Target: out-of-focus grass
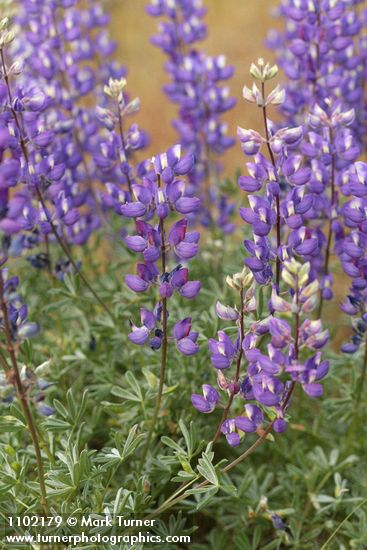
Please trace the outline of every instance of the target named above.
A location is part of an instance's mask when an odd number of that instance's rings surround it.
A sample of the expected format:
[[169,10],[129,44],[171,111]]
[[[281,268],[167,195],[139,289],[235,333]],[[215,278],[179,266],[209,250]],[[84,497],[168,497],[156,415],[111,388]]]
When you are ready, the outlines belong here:
[[[111,29],[113,37],[118,41],[118,59],[128,67],[128,84],[130,92],[141,98],[141,111],[137,118],[139,122],[151,135],[152,141],[148,154],[154,154],[176,142],[178,138],[170,123],[178,109],[167,101],[161,88],[169,80],[162,67],[167,57],[159,49],[150,44],[150,36],[156,32],[159,19],[148,16],[144,10],[149,0],[111,0],[108,6],[111,16]],[[251,80],[248,71],[250,64],[260,56],[273,61],[274,55],[264,44],[269,29],[278,23],[270,16],[279,0],[204,0],[208,10],[206,21],[209,30],[207,39],[199,44],[200,48],[212,55],[225,54],[229,63],[235,66],[235,75],[229,82],[231,94],[237,98],[237,106],[224,117],[229,125],[229,134],[235,137],[237,126],[257,128],[261,122],[260,113],[254,106],[245,103],[242,97],[242,88],[245,83],[249,84]],[[224,156],[225,173],[232,177],[235,169],[244,165],[244,158],[238,144]]]

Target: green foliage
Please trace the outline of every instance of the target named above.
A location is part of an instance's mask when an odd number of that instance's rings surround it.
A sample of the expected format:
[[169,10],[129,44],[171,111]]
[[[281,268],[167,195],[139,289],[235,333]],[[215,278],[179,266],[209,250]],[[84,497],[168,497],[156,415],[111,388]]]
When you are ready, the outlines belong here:
[[[30,318],[40,320],[42,330],[40,336],[19,348],[19,362],[34,370],[48,371],[42,376],[53,384],[47,391],[46,403],[55,408],[55,413],[45,419],[33,408],[37,420],[49,503],[53,514],[117,514],[132,518],[144,518],[158,511],[157,522],[149,531],[163,535],[191,535],[191,550],[319,549],[332,536],[328,549],[367,548],[367,504],[363,501],[367,492],[366,396],[356,405],[360,357],[350,359],[330,350],[331,372],[325,384],[323,400],[314,401],[296,391],[289,412],[290,423],[288,431],[264,442],[250,457],[225,474],[222,468],[252,444],[255,436],[248,435],[238,450],[231,449],[222,438],[213,448],[206,447],[216,431],[221,411],[205,416],[191,407],[190,397],[203,383],[215,383],[214,369],[210,366],[206,340],[214,335],[220,326],[213,307],[217,299],[230,303],[234,298],[224,285],[225,275],[240,270],[241,258],[237,253],[237,242],[207,243],[205,255],[194,262],[193,277],[203,281],[203,289],[193,308],[178,297],[172,301],[171,318],[192,315],[195,328],[200,331],[201,351],[197,356],[186,358],[177,354],[172,343],[169,347],[168,366],[161,410],[145,465],[140,473],[140,458],[152,416],[157,393],[160,360],[159,353],[134,346],[128,341],[129,319],[136,320],[140,302],[123,284],[124,275],[130,270],[131,257],[118,246],[108,270],[104,272],[92,254],[83,256],[83,265],[100,294],[117,315],[115,323],[97,306],[77,276],[52,284],[45,273],[32,271],[20,258],[15,269],[24,272],[22,291],[29,306]],[[39,486],[34,466],[35,456],[22,411],[17,401],[1,404],[0,429],[0,516],[39,512]],[[287,524],[287,530],[276,530],[271,522],[275,513]],[[260,292],[259,300],[266,305],[268,296]],[[163,504],[173,496],[174,507]],[[173,543],[166,548],[185,548]]]

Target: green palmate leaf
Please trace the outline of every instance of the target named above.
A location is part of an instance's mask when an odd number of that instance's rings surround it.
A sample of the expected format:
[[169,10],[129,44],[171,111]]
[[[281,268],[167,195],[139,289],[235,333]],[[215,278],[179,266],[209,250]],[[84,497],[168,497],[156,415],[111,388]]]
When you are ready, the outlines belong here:
[[111,389],[111,393],[115,396],[125,400],[132,401],[140,403],[141,401],[141,397],[128,390],[122,388],[118,386],[113,386]]
[[130,430],[128,436],[124,445],[122,455],[122,459],[125,459],[133,453],[144,439],[145,438],[145,434],[137,434],[138,425],[134,425]]
[[140,397],[140,402],[143,398],[143,396],[141,391],[141,387],[140,385],[134,376],[129,370],[126,374],[126,380],[130,386],[133,392],[136,396]]
[[212,463],[213,453],[209,452],[204,452],[198,462],[197,468],[200,474],[210,483],[218,487],[219,483],[217,475],[214,467]]
[[197,504],[196,509],[198,511],[204,508],[208,504],[210,500],[212,500],[217,493],[219,489],[218,487],[211,486],[207,491],[203,499]]
[[53,402],[53,404],[57,412],[65,419],[67,419],[69,415],[68,412],[68,411],[60,401],[56,399],[54,399]]
[[155,390],[158,386],[158,379],[156,375],[146,368],[144,368],[143,371],[143,373],[147,381],[147,382],[151,389]]
[[6,432],[10,433],[15,432],[26,429],[26,427],[24,423],[20,420],[14,416],[8,415],[4,415],[6,416],[0,416],[0,431],[2,432]]
[[172,439],[166,436],[162,436],[161,438],[161,442],[165,445],[168,446],[176,451],[178,454],[186,456],[186,451],[177,443]]
[[193,447],[194,445],[192,439],[192,435],[188,430],[185,424],[181,418],[179,421],[179,426],[184,437],[185,442],[189,457],[190,456],[192,456],[193,451]]
[[182,471],[182,470],[178,472],[177,476],[173,477],[171,481],[176,482],[180,482],[178,483],[189,481],[196,478],[197,477],[197,473],[196,475],[194,471],[190,472]]

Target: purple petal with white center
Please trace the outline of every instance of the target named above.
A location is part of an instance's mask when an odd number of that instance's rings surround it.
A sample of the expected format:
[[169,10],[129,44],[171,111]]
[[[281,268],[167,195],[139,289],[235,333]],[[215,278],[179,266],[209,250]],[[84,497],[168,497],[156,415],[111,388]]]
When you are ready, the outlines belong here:
[[217,301],[215,308],[216,313],[219,318],[225,320],[229,321],[230,320],[237,320],[239,316],[238,312],[233,308],[232,307],[223,305],[221,302]]
[[220,396],[217,390],[212,386],[208,384],[204,384],[202,387],[204,396],[207,401],[215,404],[219,402],[220,398]]
[[262,423],[263,421],[263,414],[260,408],[255,405],[250,404],[246,404],[245,406],[245,410],[248,417],[254,422],[258,425]]
[[140,313],[141,320],[142,324],[150,330],[153,330],[156,324],[156,318],[154,314],[150,311],[145,308],[141,308]]

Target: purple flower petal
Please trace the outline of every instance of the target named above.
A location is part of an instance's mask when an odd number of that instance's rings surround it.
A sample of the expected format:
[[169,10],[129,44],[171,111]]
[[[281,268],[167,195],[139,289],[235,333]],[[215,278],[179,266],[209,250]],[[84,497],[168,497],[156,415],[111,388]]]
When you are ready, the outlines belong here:
[[125,277],[125,281],[128,287],[135,292],[143,292],[147,290],[149,286],[149,283],[145,281],[141,278],[139,276],[133,275],[128,275]]
[[183,354],[187,356],[189,356],[193,355],[197,353],[200,347],[189,338],[183,338],[179,340],[178,339],[177,346],[178,350]]

